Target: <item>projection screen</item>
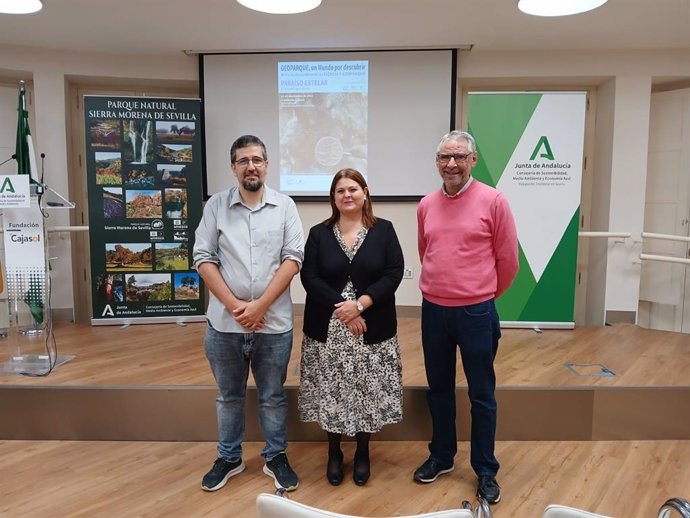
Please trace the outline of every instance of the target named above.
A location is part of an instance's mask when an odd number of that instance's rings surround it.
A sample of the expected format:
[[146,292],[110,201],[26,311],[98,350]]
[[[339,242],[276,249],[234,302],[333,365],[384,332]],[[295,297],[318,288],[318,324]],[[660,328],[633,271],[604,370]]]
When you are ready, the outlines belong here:
[[455,69],[456,51],[450,49],[431,50],[235,54],[210,54],[199,57],[204,109],[205,146],[205,194],[209,196],[235,184],[229,165],[231,144],[240,135],[253,134],[261,138],[267,146],[269,164],[267,184],[298,199],[322,199],[327,196],[332,176],[341,168],[352,167],[365,175],[372,196],[378,199],[409,200],[417,199],[437,188],[441,184],[434,163],[434,156],[439,138],[453,127],[455,118]]

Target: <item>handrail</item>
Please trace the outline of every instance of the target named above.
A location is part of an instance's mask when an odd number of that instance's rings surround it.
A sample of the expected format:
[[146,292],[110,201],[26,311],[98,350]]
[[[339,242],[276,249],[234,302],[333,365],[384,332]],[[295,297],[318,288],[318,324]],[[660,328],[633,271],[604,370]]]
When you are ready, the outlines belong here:
[[690,259],[671,256],[667,256],[651,254],[645,254],[643,253],[639,256],[641,260],[647,260],[665,262],[684,264],[690,264]]
[[55,226],[47,228],[47,232],[72,232],[89,231],[89,226]]
[[608,232],[586,231],[581,231],[577,233],[579,237],[592,237],[615,238],[631,238],[631,232]]
[[642,238],[658,239],[665,240],[677,241],[686,242],[690,242],[690,237],[686,236],[675,235],[655,233],[646,232],[642,232],[641,235]]
[[690,504],[687,500],[680,498],[671,498],[664,503],[661,507],[658,514],[658,518],[668,518],[673,510],[677,511],[683,518],[690,518]]

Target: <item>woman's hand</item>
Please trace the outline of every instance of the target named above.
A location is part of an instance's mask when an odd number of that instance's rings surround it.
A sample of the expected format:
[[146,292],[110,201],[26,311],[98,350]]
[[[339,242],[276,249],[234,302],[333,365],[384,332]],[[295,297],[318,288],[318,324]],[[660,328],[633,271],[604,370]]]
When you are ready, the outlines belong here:
[[335,304],[334,314],[343,324],[347,324],[356,318],[360,316],[360,312],[358,310],[356,305],[356,301],[352,300],[348,300]]
[[360,336],[367,330],[365,321],[360,315],[346,324],[348,328],[355,336]]

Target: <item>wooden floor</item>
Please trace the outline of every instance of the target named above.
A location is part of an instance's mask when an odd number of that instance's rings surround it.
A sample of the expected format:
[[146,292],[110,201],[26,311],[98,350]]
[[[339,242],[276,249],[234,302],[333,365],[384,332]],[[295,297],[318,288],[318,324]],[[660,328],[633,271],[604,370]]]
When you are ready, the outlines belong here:
[[[150,518],[253,517],[256,494],[273,491],[272,481],[261,472],[260,443],[246,443],[244,459],[248,469],[215,494],[201,491],[200,480],[216,457],[213,406],[214,382],[202,350],[204,323],[182,327],[172,324],[101,327],[60,323],[54,329],[60,355],[76,355],[45,378],[0,374],[0,401],[7,405],[0,418],[36,428],[37,417],[44,417],[42,427],[49,431],[59,425],[76,426],[79,421],[108,421],[99,411],[114,412],[134,428],[170,397],[169,409],[185,410],[184,401],[175,397],[203,392],[205,418],[191,412],[178,427],[207,428],[208,442],[82,441],[0,440],[0,517],[145,517]],[[644,416],[661,405],[653,401],[617,404],[619,393],[641,394],[646,390],[664,399],[677,388],[683,393],[662,420],[652,415],[654,427],[665,422],[684,423],[688,419],[690,375],[690,335],[646,330],[633,325],[617,325],[609,327],[543,331],[505,329],[495,367],[504,402],[501,422],[540,431],[554,421],[578,419],[594,429],[607,426],[614,430],[641,429]],[[661,504],[671,496],[690,498],[690,440],[562,441],[499,441],[497,445],[503,498],[493,511],[497,518],[540,518],[546,504],[560,503],[619,518],[655,518]],[[473,500],[476,482],[468,463],[468,443],[460,442],[455,471],[430,485],[413,484],[410,474],[427,456],[426,442],[372,441],[372,479],[363,489],[348,480],[335,489],[324,480],[325,443],[302,441],[290,442],[289,459],[301,478],[300,488],[290,496],[297,501],[337,512],[375,517],[404,515],[458,507],[463,499]],[[421,409],[425,381],[418,318],[400,318],[399,330],[405,386],[417,393]],[[585,413],[573,407],[558,415],[567,399],[553,399],[551,407],[542,400],[555,392],[587,392],[590,388],[609,392],[594,395]],[[150,391],[152,407],[139,407],[128,400],[103,408],[102,397],[131,391],[138,399]],[[602,364],[617,374],[611,377],[579,376],[564,366],[568,364]],[[299,382],[299,352],[301,322],[298,318],[287,386],[296,387]],[[94,392],[99,394],[82,418],[71,416],[79,396]],[[15,343],[10,338],[0,341],[0,362],[14,353]],[[618,410],[624,416],[605,425],[595,424]],[[422,417],[413,410],[406,418],[407,429]],[[64,399],[61,404],[41,399],[43,393]],[[642,434],[631,438],[688,438],[684,435],[656,437]],[[521,408],[515,402],[521,392],[529,395]],[[345,443],[346,458],[351,460],[353,443]],[[530,407],[544,412],[540,419],[529,414]],[[23,440],[32,435],[23,433],[5,436]],[[458,385],[464,384],[462,369],[458,366]],[[159,430],[162,422],[154,421],[149,426]],[[592,433],[592,439],[614,437]]]
[[[593,386],[618,387],[687,387],[690,383],[690,335],[649,330],[628,323],[598,328],[577,328],[573,330],[545,330],[541,333],[522,329],[505,329],[496,362],[497,378],[500,387],[568,387]],[[55,334],[60,355],[74,355],[75,359],[59,367],[49,377],[35,378],[0,373],[0,385],[42,385],[213,386],[214,382],[203,352],[204,323],[194,323],[183,327],[173,324],[135,325],[125,328],[114,326],[93,327],[83,324],[56,323]],[[405,387],[426,386],[418,318],[399,318],[399,338],[403,363],[403,379]],[[299,385],[299,362],[301,335],[301,317],[296,317],[294,344],[286,386]],[[564,366],[568,362],[576,364],[602,364],[615,373],[614,377],[579,376]],[[14,345],[11,339],[0,340],[0,363],[12,353]],[[457,384],[466,383],[459,360]],[[36,344],[37,352],[42,352],[42,344]]]
[[[230,480],[226,487],[212,494],[200,490],[201,478],[216,456],[213,443],[83,442],[0,441],[0,516],[30,518],[164,517],[169,518],[220,517],[253,518],[256,494],[274,491],[272,480],[261,473],[260,444],[248,443],[245,449],[246,471]],[[544,442],[498,442],[497,455],[503,465],[498,479],[502,486],[502,501],[492,509],[496,518],[540,518],[545,505],[559,503],[618,518],[656,518],[660,505],[670,497],[690,498],[690,441]],[[325,480],[325,445],[321,443],[294,443],[289,448],[290,462],[301,477],[300,487],[289,496],[292,500],[336,512],[375,517],[404,515],[458,507],[464,498],[474,502],[475,480],[468,466],[468,444],[460,442],[455,471],[426,486],[412,482],[411,473],[426,456],[425,442],[372,442],[372,477],[365,487],[357,487],[350,479],[352,444],[346,444],[346,479],[340,487],[331,487]]]

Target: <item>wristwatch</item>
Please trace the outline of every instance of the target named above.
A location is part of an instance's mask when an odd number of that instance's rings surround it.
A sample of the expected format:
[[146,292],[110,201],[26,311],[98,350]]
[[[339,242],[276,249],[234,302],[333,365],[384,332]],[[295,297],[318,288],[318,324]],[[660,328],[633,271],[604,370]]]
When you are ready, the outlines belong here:
[[356,302],[356,307],[359,312],[360,313],[362,313],[364,311],[364,307],[361,301],[357,299]]

